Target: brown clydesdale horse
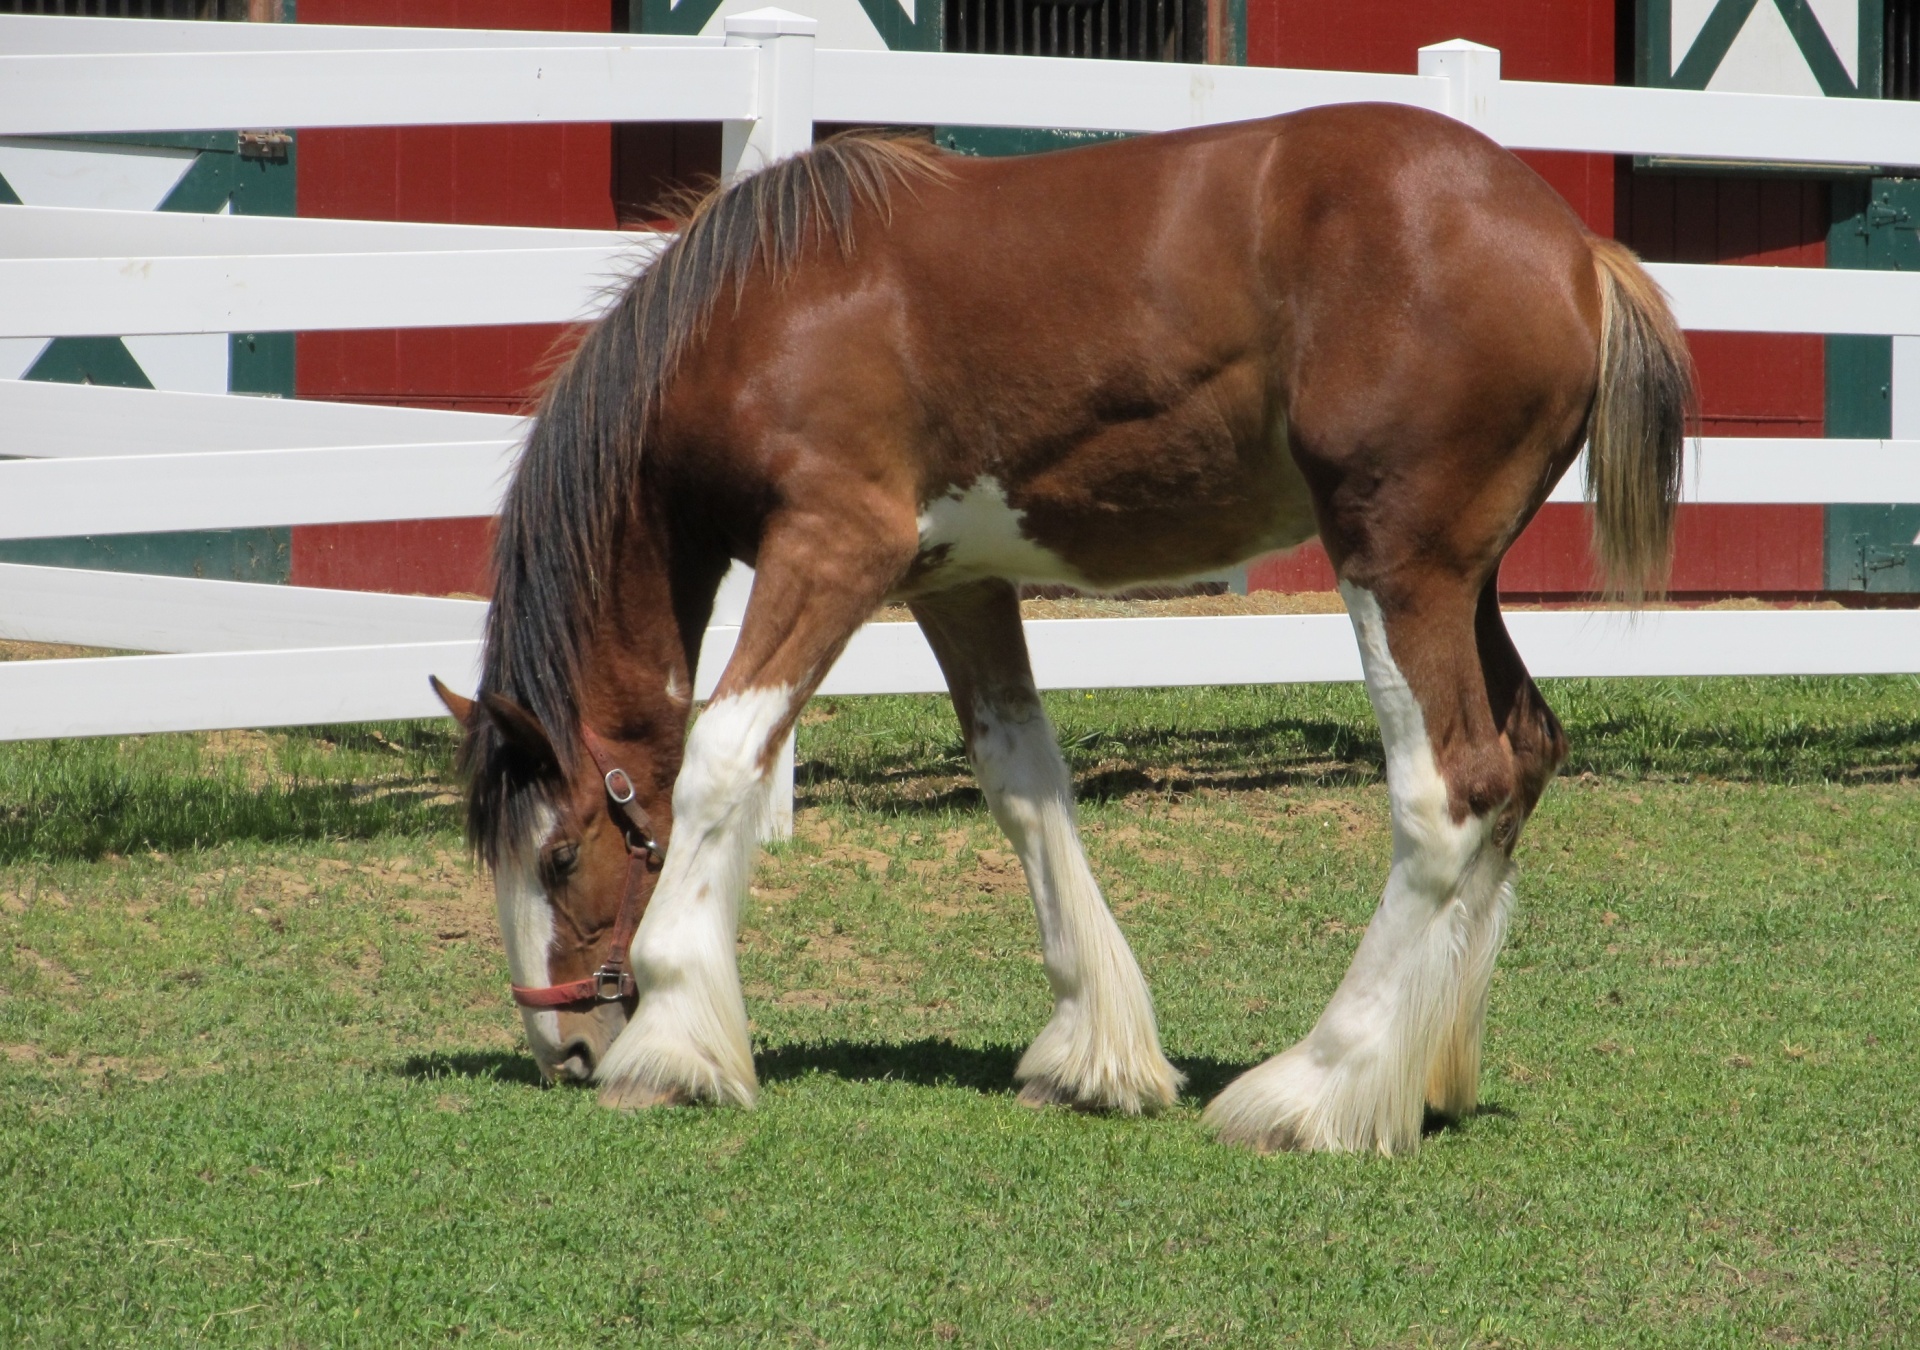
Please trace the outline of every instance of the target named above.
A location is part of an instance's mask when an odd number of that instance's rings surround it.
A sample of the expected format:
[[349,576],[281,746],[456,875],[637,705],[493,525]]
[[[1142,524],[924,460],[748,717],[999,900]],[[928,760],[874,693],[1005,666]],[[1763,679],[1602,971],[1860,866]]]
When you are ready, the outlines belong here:
[[[1025,581],[1107,590],[1206,573],[1319,535],[1338,571],[1384,738],[1395,847],[1384,897],[1346,977],[1305,1039],[1232,1083],[1207,1111],[1222,1137],[1261,1148],[1410,1150],[1427,1109],[1453,1116],[1475,1107],[1487,988],[1512,899],[1509,856],[1566,743],[1504,631],[1494,580],[1503,554],[1586,443],[1598,556],[1618,589],[1660,583],[1668,553],[1691,376],[1685,345],[1656,287],[1625,248],[1589,234],[1555,193],[1509,153],[1453,120],[1401,107],[1350,105],[1020,158],[968,160],[905,139],[839,138],[712,194],[584,339],[548,389],[501,518],[479,699],[443,695],[465,725],[471,838],[494,871],[509,962],[533,1050],[547,1076],[596,1080],[608,1105],[754,1101],[756,1080],[735,957],[737,915],[765,808],[770,765],[801,708],[857,627],[884,601],[908,603],[943,667],[980,785],[1027,872],[1056,1009],[1018,1066],[1022,1101],[1140,1113],[1172,1102],[1181,1078],[1162,1053],[1148,987],[1084,860],[1067,775],[1029,672],[1016,594]],[[695,662],[718,582],[735,558],[758,568],[738,643],[709,704],[688,732]]]

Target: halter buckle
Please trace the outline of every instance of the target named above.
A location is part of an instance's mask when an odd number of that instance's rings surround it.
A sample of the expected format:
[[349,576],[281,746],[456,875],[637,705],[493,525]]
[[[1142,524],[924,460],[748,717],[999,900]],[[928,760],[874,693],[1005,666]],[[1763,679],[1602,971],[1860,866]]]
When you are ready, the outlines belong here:
[[603,1003],[620,1001],[629,996],[633,989],[633,978],[629,971],[603,967],[594,973],[594,1001]]
[[634,800],[636,792],[632,779],[623,768],[616,767],[606,770],[604,776],[604,784],[608,795],[615,803],[623,805]]

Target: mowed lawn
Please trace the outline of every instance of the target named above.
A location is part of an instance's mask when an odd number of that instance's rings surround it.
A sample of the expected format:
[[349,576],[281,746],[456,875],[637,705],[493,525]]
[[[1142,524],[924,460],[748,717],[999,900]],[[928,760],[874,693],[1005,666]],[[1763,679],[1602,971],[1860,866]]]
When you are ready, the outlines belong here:
[[1413,1158],[1257,1156],[1211,1143],[1199,1108],[1230,1076],[1302,1035],[1341,975],[1384,879],[1390,843],[1377,733],[1356,687],[1058,695],[1050,701],[1080,781],[1088,850],[1154,987],[1168,1051],[1190,1075],[1189,1097],[1161,1119],[1110,1119],[1016,1106],[1010,1071],[1049,1010],[1023,879],[966,777],[951,712],[934,699],[831,700],[808,714],[798,835],[762,863],[744,922],[742,962],[764,1085],[758,1109],[610,1114],[585,1091],[539,1088],[509,1004],[488,886],[465,859],[448,778],[449,726],[422,724],[0,747],[0,1341],[12,1344],[772,1344],[1597,1346],[1910,1345],[1920,1339],[1920,970],[1920,681],[1561,682],[1549,689],[1577,749],[1521,843],[1520,910],[1493,991],[1482,1114],[1431,1135]]

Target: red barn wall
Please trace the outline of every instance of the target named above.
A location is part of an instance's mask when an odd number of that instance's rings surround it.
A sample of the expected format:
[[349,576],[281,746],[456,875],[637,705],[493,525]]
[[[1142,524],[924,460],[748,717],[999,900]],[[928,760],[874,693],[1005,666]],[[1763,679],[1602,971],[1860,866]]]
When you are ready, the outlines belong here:
[[[1419,47],[1461,37],[1500,49],[1503,78],[1555,82],[1612,84],[1616,69],[1614,0],[1395,0],[1348,6],[1329,6],[1322,0],[1247,0],[1247,60],[1253,65],[1416,74]],[[1611,156],[1529,152],[1521,156],[1569,200],[1591,227],[1609,233],[1613,225],[1614,170]]]
[[[611,130],[603,125],[311,129],[300,133],[297,191],[301,216],[611,229],[615,224],[610,186]],[[522,412],[562,328],[559,324],[496,327],[307,333],[298,337],[295,391],[301,397],[494,412]],[[463,520],[300,527],[292,531],[293,584],[418,593],[484,593],[489,522]],[[303,23],[610,31],[612,0],[301,0],[297,17]]]

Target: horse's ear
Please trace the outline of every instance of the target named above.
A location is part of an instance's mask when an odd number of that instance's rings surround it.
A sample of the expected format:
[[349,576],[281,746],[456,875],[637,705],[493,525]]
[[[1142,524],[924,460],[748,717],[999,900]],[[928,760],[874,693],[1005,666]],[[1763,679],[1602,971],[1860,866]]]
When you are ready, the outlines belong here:
[[545,729],[534,714],[515,701],[497,693],[487,692],[482,695],[480,702],[486,713],[507,744],[530,761],[539,772],[558,774],[559,758]]
[[461,696],[453,691],[435,676],[430,675],[429,680],[433,691],[452,716],[464,727],[472,727],[476,706],[474,701]]

